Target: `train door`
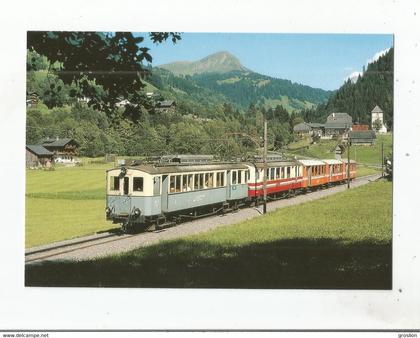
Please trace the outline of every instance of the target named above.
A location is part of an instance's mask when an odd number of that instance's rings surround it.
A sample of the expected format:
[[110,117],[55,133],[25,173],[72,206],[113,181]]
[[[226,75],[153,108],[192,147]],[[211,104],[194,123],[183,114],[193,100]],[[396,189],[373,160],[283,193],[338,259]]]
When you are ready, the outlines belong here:
[[153,182],[154,182],[153,195],[156,196],[160,195],[160,191],[161,179],[159,176],[155,176]]
[[226,199],[230,200],[229,199],[231,198],[233,185],[231,183],[231,176],[232,174],[231,170],[228,170],[227,173],[226,181],[226,185],[227,189],[226,190]]
[[163,175],[162,178],[162,185],[161,204],[161,208],[162,212],[167,212],[168,208],[168,192],[169,180],[169,176],[167,175]]
[[130,186],[130,179],[128,176],[124,176],[122,180],[123,186],[122,185],[123,194],[121,197],[121,202],[118,209],[118,213],[123,214],[130,214],[131,212],[131,207]]

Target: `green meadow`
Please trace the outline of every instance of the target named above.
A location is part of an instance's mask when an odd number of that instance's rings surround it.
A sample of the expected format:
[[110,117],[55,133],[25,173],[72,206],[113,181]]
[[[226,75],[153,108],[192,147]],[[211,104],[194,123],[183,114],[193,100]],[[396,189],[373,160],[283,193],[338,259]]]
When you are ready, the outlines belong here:
[[331,289],[391,289],[392,281],[392,183],[385,181],[378,181],[331,196],[299,205],[279,209],[260,217],[205,233],[165,242],[126,253],[82,262],[48,262],[26,267],[26,286],[146,287],[249,288],[308,288]]
[[105,220],[105,169],[113,168],[113,164],[105,164],[85,159],[81,166],[71,167],[64,167],[56,166],[54,171],[34,170],[27,170],[26,177],[26,219],[25,244],[27,248],[40,245],[90,234],[117,227],[111,223]]

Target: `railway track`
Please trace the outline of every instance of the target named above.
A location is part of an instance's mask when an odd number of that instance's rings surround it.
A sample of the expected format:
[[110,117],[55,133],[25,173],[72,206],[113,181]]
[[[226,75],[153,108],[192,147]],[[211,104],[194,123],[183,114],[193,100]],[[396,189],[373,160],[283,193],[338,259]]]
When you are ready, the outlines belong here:
[[[100,234],[88,236],[72,240],[65,241],[31,249],[26,250],[25,255],[25,264],[31,264],[48,260],[63,259],[67,259],[79,251],[86,251],[96,249],[107,246],[111,246],[120,242],[133,242],[138,238],[142,238],[141,244],[146,245],[159,241],[161,231],[151,231],[134,234],[125,234],[121,232]],[[352,184],[360,185],[379,179],[381,174],[375,174],[354,179]],[[322,191],[327,191],[334,188],[322,190],[310,192],[304,195],[297,196],[310,196],[319,193],[319,198],[323,197]],[[169,228],[165,232],[171,233],[171,229],[182,227],[185,227],[194,222],[187,222],[172,228]],[[273,205],[281,201],[277,201],[268,202],[268,205],[273,204],[272,210],[278,208]],[[206,218],[210,220],[221,216],[214,216]],[[173,238],[180,237],[176,235],[168,238]],[[335,188],[344,188],[342,185]],[[248,209],[252,210],[252,208],[245,208],[244,210]],[[337,189],[338,192],[344,189]],[[293,197],[288,200],[293,200]],[[177,230],[172,230],[174,233]],[[304,203],[306,199],[301,202]]]

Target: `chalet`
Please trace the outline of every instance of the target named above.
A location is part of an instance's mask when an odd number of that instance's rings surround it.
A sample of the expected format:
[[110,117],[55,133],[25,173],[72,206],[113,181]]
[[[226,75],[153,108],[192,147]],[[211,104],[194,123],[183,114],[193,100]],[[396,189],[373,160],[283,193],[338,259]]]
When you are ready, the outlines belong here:
[[157,111],[162,112],[174,112],[176,108],[176,102],[172,100],[164,100],[159,102],[158,102],[156,107]]
[[324,124],[316,123],[311,123],[303,122],[294,126],[293,129],[294,133],[300,134],[301,135],[308,134],[312,136],[317,135],[315,136],[320,136],[323,134],[324,130]]
[[26,167],[30,168],[45,167],[51,167],[53,160],[54,154],[50,151],[41,145],[26,145]]
[[372,130],[363,130],[361,131],[350,131],[348,135],[349,141],[350,141],[352,145],[373,145],[375,141],[376,137],[375,132]]
[[301,134],[309,134],[311,129],[308,123],[304,122],[302,122],[300,123],[295,125],[293,128],[294,133]]
[[75,163],[75,158],[78,154],[78,149],[79,145],[74,139],[68,138],[58,139],[60,138],[52,139],[47,139],[49,138],[41,140],[41,145],[54,154],[55,161],[61,163]]
[[352,125],[352,117],[346,113],[331,113],[327,118],[327,120],[324,126],[325,130],[325,134],[324,134],[326,138],[330,138],[338,136],[341,136],[351,129]]

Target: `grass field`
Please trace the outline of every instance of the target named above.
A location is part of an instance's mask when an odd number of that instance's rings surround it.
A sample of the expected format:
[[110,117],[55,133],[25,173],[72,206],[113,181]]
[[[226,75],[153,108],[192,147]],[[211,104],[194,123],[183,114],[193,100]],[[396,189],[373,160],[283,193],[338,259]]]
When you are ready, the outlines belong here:
[[207,233],[170,241],[122,254],[84,262],[49,262],[26,267],[26,286],[76,286],[145,287],[288,288],[390,289],[392,280],[391,219],[392,186],[390,182],[380,181],[301,205],[284,208],[260,217],[231,226],[223,227]]
[[26,176],[26,227],[25,246],[30,247],[94,233],[116,227],[112,223],[105,221],[104,211],[105,207],[105,169],[112,168],[113,164],[94,163],[95,161],[84,159],[82,167],[56,167],[54,171],[28,170]]
[[[376,143],[372,146],[351,146],[350,158],[355,160],[359,163],[375,165],[381,165],[381,146],[383,141],[384,147],[384,155],[386,156],[392,151],[392,134],[387,134],[385,135],[377,135]],[[302,140],[289,145],[287,151],[290,154],[324,159],[327,158],[335,158],[335,149],[337,145],[337,140],[321,140],[317,143],[313,145],[308,145],[308,141]],[[347,159],[347,154],[346,152],[341,156]]]

